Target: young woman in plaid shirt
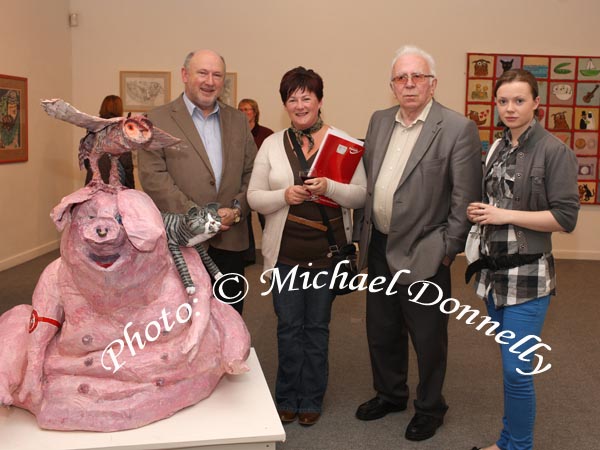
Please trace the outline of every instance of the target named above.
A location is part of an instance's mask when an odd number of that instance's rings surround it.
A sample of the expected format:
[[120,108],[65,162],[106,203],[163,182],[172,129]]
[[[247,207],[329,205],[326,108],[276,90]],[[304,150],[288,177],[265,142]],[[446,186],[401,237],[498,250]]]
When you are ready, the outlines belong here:
[[[494,91],[499,116],[506,127],[498,147],[486,165],[483,181],[483,201],[470,204],[466,211],[469,220],[482,225],[481,252],[481,269],[475,286],[478,294],[485,299],[489,316],[500,324],[497,332],[508,330],[515,334],[514,342],[531,335],[540,336],[551,295],[555,294],[555,274],[550,234],[557,231],[570,232],[575,228],[579,206],[577,178],[577,161],[573,151],[543,128],[536,118],[539,101],[537,80],[530,72],[519,69],[505,71],[498,79]],[[532,375],[522,374],[531,372],[536,358],[531,354],[526,362],[519,358],[519,353],[510,352],[510,345],[501,345],[504,381],[504,406],[503,429],[497,442],[484,450],[524,450],[533,448],[533,431],[535,419],[535,395]]]

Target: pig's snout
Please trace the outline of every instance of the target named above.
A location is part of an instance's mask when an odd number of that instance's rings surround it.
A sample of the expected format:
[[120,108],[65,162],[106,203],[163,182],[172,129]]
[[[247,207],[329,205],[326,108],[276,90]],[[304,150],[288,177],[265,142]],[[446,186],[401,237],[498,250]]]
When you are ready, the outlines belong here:
[[122,227],[115,219],[109,218],[99,218],[86,226],[83,234],[86,241],[96,244],[105,245],[120,245],[123,241],[125,237],[125,234]]

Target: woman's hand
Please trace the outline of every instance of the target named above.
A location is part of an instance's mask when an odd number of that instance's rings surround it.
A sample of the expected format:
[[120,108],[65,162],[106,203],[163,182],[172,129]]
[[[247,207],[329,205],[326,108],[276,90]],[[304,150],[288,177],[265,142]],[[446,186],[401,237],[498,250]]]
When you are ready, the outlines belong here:
[[312,194],[317,195],[324,195],[327,190],[327,183],[328,179],[324,177],[320,177],[316,178],[309,179],[304,182],[304,188],[308,189]]
[[510,222],[510,211],[505,209],[498,208],[489,204],[477,202],[472,202],[467,208],[467,217],[471,222],[486,225],[502,225]]
[[511,224],[519,227],[542,232],[549,232],[566,231],[557,221],[553,215],[549,210],[537,211],[527,211],[503,209],[484,203],[473,202],[467,208],[467,217],[472,222],[487,225],[498,225]]
[[294,185],[287,188],[285,192],[285,198],[286,202],[290,205],[297,205],[302,203],[307,200],[310,196],[310,192],[306,188],[305,186]]

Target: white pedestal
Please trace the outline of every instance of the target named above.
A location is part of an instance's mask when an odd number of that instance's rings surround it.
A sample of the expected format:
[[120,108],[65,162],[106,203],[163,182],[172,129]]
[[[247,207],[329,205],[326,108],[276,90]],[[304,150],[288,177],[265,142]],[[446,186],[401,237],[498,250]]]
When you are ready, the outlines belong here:
[[0,448],[14,450],[164,450],[168,449],[203,450],[215,449],[222,450],[255,450],[264,449],[275,450],[275,442],[285,440],[285,434],[253,347],[247,362],[251,371],[242,375],[224,377],[210,397],[193,406],[177,412],[174,416],[137,429],[110,433],[41,430],[38,426],[34,416],[25,410],[13,408],[0,408]]

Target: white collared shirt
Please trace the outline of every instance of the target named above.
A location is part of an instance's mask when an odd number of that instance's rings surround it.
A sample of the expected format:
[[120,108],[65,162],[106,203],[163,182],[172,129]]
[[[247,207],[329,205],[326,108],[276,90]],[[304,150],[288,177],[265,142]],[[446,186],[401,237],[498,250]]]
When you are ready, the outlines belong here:
[[195,126],[200,136],[210,161],[215,177],[216,189],[219,190],[221,180],[222,176],[223,160],[221,133],[219,117],[219,106],[217,101],[215,104],[215,109],[205,118],[202,112],[184,93],[183,99],[187,109],[191,116]]
[[395,126],[374,187],[373,220],[376,229],[382,233],[389,234],[392,212],[394,194],[402,177],[405,167],[431,108],[433,101],[431,100],[425,107],[417,119],[410,124],[405,124],[402,119],[400,108],[395,116]]

